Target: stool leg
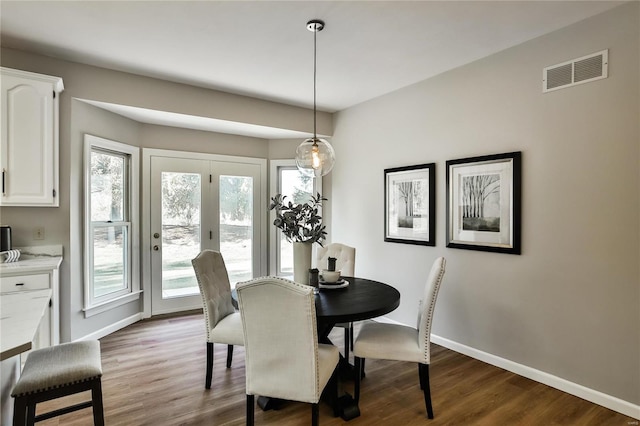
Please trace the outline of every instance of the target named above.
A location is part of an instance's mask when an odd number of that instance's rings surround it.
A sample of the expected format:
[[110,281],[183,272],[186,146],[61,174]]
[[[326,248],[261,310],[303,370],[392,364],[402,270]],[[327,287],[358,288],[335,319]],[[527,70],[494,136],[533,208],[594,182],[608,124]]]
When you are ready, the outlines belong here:
[[13,426],[26,426],[26,401],[24,397],[15,397],[14,403]]
[[101,384],[101,379],[97,379],[92,386],[91,393],[92,391],[92,398],[94,426],[104,426],[104,415]]
[[33,426],[35,423],[35,418],[36,404],[35,402],[31,402],[27,404],[27,425],[29,426]]

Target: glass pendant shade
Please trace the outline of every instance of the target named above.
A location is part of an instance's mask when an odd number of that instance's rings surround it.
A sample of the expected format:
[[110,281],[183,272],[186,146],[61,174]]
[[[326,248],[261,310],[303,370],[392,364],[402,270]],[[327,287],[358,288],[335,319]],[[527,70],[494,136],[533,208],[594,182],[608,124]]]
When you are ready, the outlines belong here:
[[332,146],[326,140],[317,138],[308,138],[299,145],[296,151],[296,163],[298,168],[301,172],[314,177],[321,177],[327,175],[333,168],[335,161],[335,152]]

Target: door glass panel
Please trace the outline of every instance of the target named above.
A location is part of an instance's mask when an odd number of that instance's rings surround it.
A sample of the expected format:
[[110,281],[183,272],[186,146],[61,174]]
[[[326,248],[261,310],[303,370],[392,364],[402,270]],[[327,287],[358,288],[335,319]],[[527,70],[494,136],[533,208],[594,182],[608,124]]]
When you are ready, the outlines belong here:
[[191,260],[197,256],[201,249],[201,175],[194,173],[162,172],[161,178],[162,216],[162,299],[199,294],[199,289],[192,265]]
[[219,180],[220,250],[223,256],[232,287],[238,282],[245,281],[253,278],[253,261],[252,257],[253,239],[253,181],[252,177],[221,175]]
[[[285,201],[290,201],[297,204],[308,202],[313,194],[313,178],[300,172],[297,168],[288,169],[287,167],[280,170],[280,193],[287,197]],[[293,244],[289,242],[279,228],[277,232],[279,240],[279,273],[283,275],[293,275]]]

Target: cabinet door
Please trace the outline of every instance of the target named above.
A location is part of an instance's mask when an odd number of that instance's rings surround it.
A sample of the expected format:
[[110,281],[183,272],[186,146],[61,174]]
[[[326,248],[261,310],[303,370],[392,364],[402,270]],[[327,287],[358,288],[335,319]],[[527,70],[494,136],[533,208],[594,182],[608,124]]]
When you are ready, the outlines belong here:
[[2,197],[0,197],[0,205],[29,206],[58,206],[57,186],[58,182],[57,122],[57,101],[54,97],[53,85],[48,82],[34,80],[2,73],[2,105],[2,145],[0,154],[2,170]]

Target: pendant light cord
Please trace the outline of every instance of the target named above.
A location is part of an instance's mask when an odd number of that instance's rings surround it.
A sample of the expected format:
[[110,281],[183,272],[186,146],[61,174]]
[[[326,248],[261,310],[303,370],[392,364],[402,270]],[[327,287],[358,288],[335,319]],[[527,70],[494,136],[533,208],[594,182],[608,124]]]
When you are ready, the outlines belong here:
[[313,66],[314,70],[313,75],[314,83],[313,87],[314,95],[313,107],[314,111],[314,144],[317,138],[316,125],[316,73],[317,75],[316,66],[316,59],[317,55],[316,51],[317,47],[316,39],[318,30],[317,29],[314,31],[314,61]]

